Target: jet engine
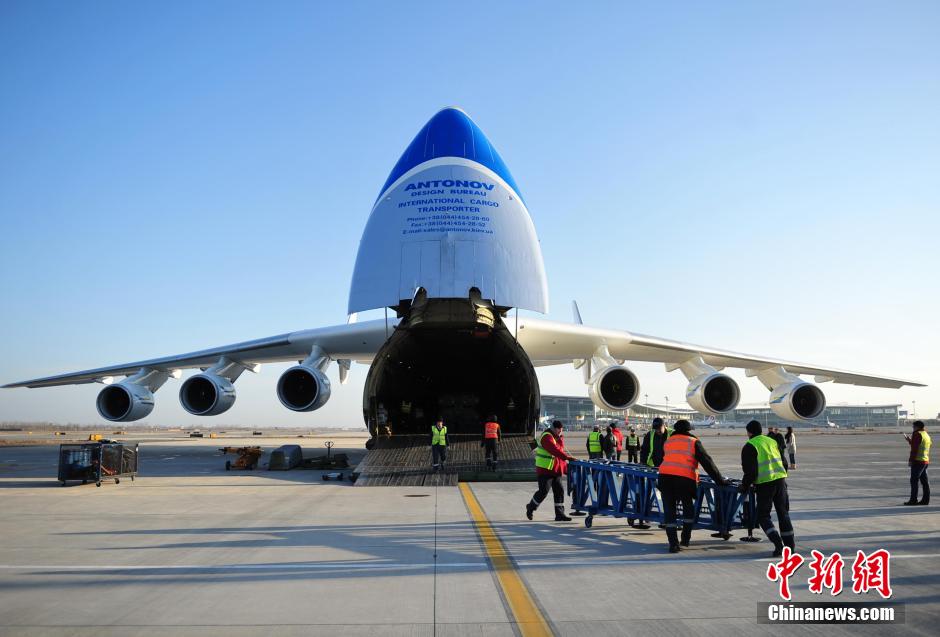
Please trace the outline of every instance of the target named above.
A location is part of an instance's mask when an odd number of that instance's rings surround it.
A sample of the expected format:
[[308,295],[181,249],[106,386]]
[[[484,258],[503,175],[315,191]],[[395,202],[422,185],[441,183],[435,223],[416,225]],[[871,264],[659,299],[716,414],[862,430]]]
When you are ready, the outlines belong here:
[[305,362],[290,368],[283,373],[277,382],[277,394],[280,401],[285,407],[294,411],[304,412],[313,411],[323,406],[328,400],[330,396],[330,382],[324,372],[316,366]]
[[772,389],[769,404],[774,413],[787,420],[810,420],[820,415],[825,408],[826,402],[824,394],[816,385],[798,380],[786,383]]
[[179,395],[180,401],[184,409],[191,414],[199,416],[212,416],[220,414],[232,407],[236,398],[236,393],[233,384],[229,379],[210,373],[201,373],[188,378],[181,386]]
[[153,393],[148,387],[125,381],[120,383],[106,386],[99,394],[96,401],[97,410],[102,417],[112,422],[125,422],[139,420],[149,415],[154,407],[154,398]]
[[734,409],[738,404],[740,397],[740,391],[736,382],[727,375],[717,372],[712,372],[699,375],[691,380],[686,391],[686,400],[691,407],[701,413],[708,413],[715,415],[726,413]]
[[640,385],[637,376],[629,369],[621,365],[611,365],[598,370],[589,382],[589,396],[597,407],[607,410],[625,410],[634,404],[638,398]]

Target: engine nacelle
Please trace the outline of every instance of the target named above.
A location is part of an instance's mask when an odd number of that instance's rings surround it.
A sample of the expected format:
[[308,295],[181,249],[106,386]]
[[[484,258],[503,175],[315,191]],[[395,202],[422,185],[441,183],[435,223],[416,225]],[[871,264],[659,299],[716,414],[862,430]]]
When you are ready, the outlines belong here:
[[181,386],[179,396],[182,406],[188,413],[199,416],[212,416],[220,414],[232,407],[236,398],[236,392],[233,384],[229,379],[210,373],[201,373],[188,378]]
[[319,369],[308,365],[301,364],[290,368],[283,373],[277,382],[277,395],[281,403],[286,407],[294,411],[303,412],[313,411],[320,408],[327,402],[330,396],[330,382],[326,375]]
[[99,394],[96,401],[98,413],[107,420],[115,422],[125,422],[139,420],[149,415],[154,407],[154,394],[146,387],[128,382],[122,382],[104,387]]
[[802,381],[794,381],[777,386],[773,389],[770,396],[769,405],[776,415],[787,420],[799,421],[804,420],[810,420],[820,415],[826,407],[826,401],[823,392],[815,385]]
[[634,404],[639,396],[640,386],[637,376],[629,369],[621,365],[612,365],[599,370],[589,382],[589,396],[596,406],[602,409],[611,410],[625,410]]
[[740,399],[740,391],[736,382],[727,375],[716,372],[701,375],[691,380],[686,391],[686,401],[692,408],[701,413],[707,413],[717,415],[732,411],[737,405]]

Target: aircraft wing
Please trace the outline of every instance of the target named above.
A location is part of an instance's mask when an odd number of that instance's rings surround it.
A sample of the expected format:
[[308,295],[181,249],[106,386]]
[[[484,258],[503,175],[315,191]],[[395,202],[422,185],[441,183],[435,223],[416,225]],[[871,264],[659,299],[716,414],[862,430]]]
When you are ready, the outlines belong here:
[[606,348],[612,358],[617,360],[659,362],[671,366],[678,366],[698,356],[707,364],[719,369],[727,367],[743,368],[752,376],[763,370],[781,367],[794,375],[814,375],[816,382],[831,382],[871,387],[894,388],[905,386],[924,387],[920,382],[873,375],[755,355],[741,353],[624,331],[590,327],[581,324],[556,322],[527,317],[520,318],[518,339],[535,366],[543,366],[591,360],[600,348]]
[[247,366],[269,362],[299,361],[310,355],[313,348],[318,346],[331,360],[344,361],[370,361],[395,325],[391,320],[387,323],[382,319],[300,331],[188,353],[86,370],[7,384],[3,388],[29,387],[33,388],[101,382],[109,382],[112,377],[135,374],[144,369],[155,371],[172,372],[192,368],[208,368],[218,363],[223,356],[230,362]]

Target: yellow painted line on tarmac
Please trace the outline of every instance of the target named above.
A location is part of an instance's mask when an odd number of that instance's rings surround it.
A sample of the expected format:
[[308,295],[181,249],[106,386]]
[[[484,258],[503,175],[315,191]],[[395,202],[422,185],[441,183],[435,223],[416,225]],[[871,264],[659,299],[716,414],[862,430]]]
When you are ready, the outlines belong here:
[[505,599],[521,634],[525,637],[534,636],[553,635],[551,628],[535,601],[531,593],[513,564],[503,543],[489,521],[468,483],[460,482],[459,488],[476,527],[477,531],[494,571]]

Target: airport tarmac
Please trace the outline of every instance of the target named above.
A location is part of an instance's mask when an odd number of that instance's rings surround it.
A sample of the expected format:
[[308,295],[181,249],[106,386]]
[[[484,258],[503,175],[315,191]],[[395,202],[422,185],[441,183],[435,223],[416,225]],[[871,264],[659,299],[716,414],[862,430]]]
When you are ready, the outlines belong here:
[[[705,532],[694,533],[692,547],[678,555],[667,555],[662,530],[631,530],[624,521],[597,517],[589,530],[580,517],[569,523],[551,522],[551,506],[542,506],[532,523],[524,519],[523,508],[535,487],[532,483],[475,483],[459,488],[372,488],[322,481],[317,470],[225,472],[218,446],[252,442],[270,449],[285,443],[303,444],[309,455],[323,453],[320,439],[191,439],[169,436],[141,436],[141,477],[130,483],[60,487],[56,479],[56,446],[0,447],[0,635],[438,635],[509,635],[540,626],[561,635],[595,635],[892,634],[935,635],[940,615],[940,513],[937,506],[901,507],[908,493],[906,446],[900,434],[800,434],[796,468],[789,481],[798,550],[808,558],[811,549],[844,554],[846,589],[836,601],[879,601],[878,593],[852,594],[851,560],[857,550],[890,549],[893,601],[907,604],[905,625],[756,625],[757,602],[779,601],[775,584],[765,579],[770,544],[714,539]],[[739,478],[743,432],[703,432],[703,441],[725,474]],[[791,579],[795,601],[833,601],[807,591],[808,563]],[[361,455],[363,438],[344,433],[335,450]],[[570,434],[568,446],[583,455],[583,435]]]

